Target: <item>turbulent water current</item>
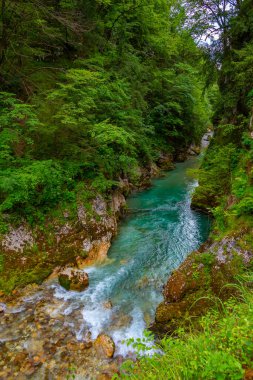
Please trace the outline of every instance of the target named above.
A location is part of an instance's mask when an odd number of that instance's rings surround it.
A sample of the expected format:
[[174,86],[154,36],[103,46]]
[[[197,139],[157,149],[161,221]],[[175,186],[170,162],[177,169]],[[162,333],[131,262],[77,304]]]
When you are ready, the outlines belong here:
[[[89,274],[90,282],[89,288],[81,294],[73,292],[67,292],[55,283],[55,298],[71,301],[64,313],[69,314],[76,308],[82,309],[83,322],[76,333],[78,339],[82,339],[86,329],[90,330],[94,339],[102,331],[110,334],[113,338],[120,353],[125,354],[127,349],[125,345],[120,343],[122,339],[141,337],[144,329],[153,320],[155,308],[162,299],[162,286],[168,277],[169,273],[181,263],[189,252],[195,249],[207,238],[209,221],[207,216],[191,210],[190,205],[190,195],[196,183],[187,176],[187,169],[197,164],[195,158],[184,163],[178,164],[175,170],[166,174],[163,178],[154,180],[153,185],[150,189],[134,195],[128,200],[129,216],[122,222],[118,236],[113,243],[108,256],[108,260],[104,265],[96,266],[86,269]],[[113,308],[107,308],[103,305],[110,302]]]
[[23,348],[32,344],[28,333],[24,337],[24,330],[29,323],[30,314],[39,309],[36,305],[40,301],[40,308],[38,313],[46,313],[57,322],[51,327],[60,333],[65,325],[76,340],[83,341],[88,332],[94,340],[100,332],[108,333],[114,340],[117,348],[116,353],[125,355],[130,349],[121,341],[131,337],[137,338],[142,336],[144,330],[154,318],[155,309],[162,300],[162,287],[172,270],[179,266],[189,252],[197,248],[205,241],[208,235],[210,222],[208,216],[191,210],[190,205],[191,194],[197,182],[187,175],[187,169],[195,167],[198,159],[193,158],[183,163],[177,164],[175,170],[167,173],[161,178],[154,180],[150,189],[132,195],[128,200],[128,216],[121,222],[118,235],[112,245],[106,263],[84,269],[89,274],[90,286],[83,292],[69,292],[60,287],[56,280],[44,283],[38,290],[28,297],[23,297],[22,301],[12,309],[6,311],[10,316],[8,325],[0,327],[0,342],[15,340]]

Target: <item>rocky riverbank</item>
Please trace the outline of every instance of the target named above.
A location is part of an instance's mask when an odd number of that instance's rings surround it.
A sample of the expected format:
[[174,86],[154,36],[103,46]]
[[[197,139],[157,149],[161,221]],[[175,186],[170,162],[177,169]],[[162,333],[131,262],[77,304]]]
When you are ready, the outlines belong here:
[[[1,350],[3,354],[0,363],[0,377],[7,380],[13,376],[22,379],[31,377],[36,379],[47,378],[61,379],[72,373],[87,379],[107,379],[118,370],[123,358],[114,352],[115,348],[112,339],[102,330],[91,338],[88,329],[86,335],[84,324],[84,313],[90,308],[83,303],[82,307],[72,299],[55,297],[58,285],[56,284],[55,277],[60,271],[66,275],[82,274],[79,269],[90,265],[95,262],[107,260],[107,249],[101,250],[103,255],[98,254],[99,250],[95,250],[91,243],[98,241],[102,244],[111,242],[103,240],[104,233],[108,231],[104,227],[109,219],[113,221],[109,227],[116,226],[108,234],[112,239],[116,232],[117,222],[124,208],[126,192],[130,190],[131,185],[124,181],[125,190],[116,189],[110,200],[97,196],[92,203],[92,215],[83,208],[78,208],[78,225],[73,223],[72,233],[62,234],[62,240],[58,238],[58,243],[62,247],[67,246],[67,243],[75,243],[75,239],[81,237],[76,244],[77,249],[72,252],[71,260],[66,255],[67,262],[62,262],[42,285],[29,285],[24,288],[18,286],[13,293],[8,296],[2,297],[0,320],[1,330]],[[101,307],[113,313],[108,331],[126,328],[131,324],[131,315],[122,314],[108,299],[108,302],[102,302]],[[94,238],[87,242],[87,231],[95,224]],[[159,165],[168,168],[171,161],[163,156]],[[151,176],[150,172],[146,172],[142,186],[147,186]],[[82,287],[88,286],[88,277],[82,276]],[[24,251],[15,253],[25,257],[28,247],[24,246]],[[70,225],[70,216],[65,214],[65,223]],[[83,251],[84,245],[88,252],[81,255],[78,247]],[[153,174],[159,174],[157,167],[153,166]],[[80,216],[84,217],[82,225]],[[50,251],[51,256],[55,253]]]
[[67,302],[63,300],[58,300],[53,297],[54,289],[42,287],[38,285],[29,285],[25,289],[17,291],[16,298],[6,299],[0,316],[1,339],[0,344],[1,355],[0,362],[0,378],[4,380],[14,379],[23,380],[30,378],[35,379],[63,379],[78,373],[79,378],[105,380],[111,378],[113,373],[117,372],[122,360],[120,356],[113,358],[114,352],[114,344],[107,335],[103,335],[93,342],[89,334],[82,340],[78,340],[73,331],[73,323],[81,327],[82,319],[81,309],[69,315],[63,311],[67,309]]
[[[11,227],[9,233],[3,237],[2,244],[5,261],[5,277],[9,276],[7,284],[12,275],[13,281],[10,285],[16,288],[8,295],[2,294],[0,298],[0,326],[1,334],[0,347],[2,355],[0,361],[0,379],[7,379],[13,378],[22,379],[32,378],[37,379],[48,378],[61,379],[73,374],[88,379],[109,379],[118,369],[123,360],[122,356],[115,356],[115,345],[109,336],[101,332],[97,339],[92,339],[88,331],[82,339],[72,331],[79,331],[82,336],[83,322],[82,308],[78,308],[68,314],[68,306],[72,302],[54,297],[55,289],[54,282],[56,277],[61,273],[60,279],[64,282],[68,276],[80,275],[78,279],[79,283],[75,285],[75,290],[82,290],[88,285],[89,279],[79,269],[107,260],[107,254],[112,240],[116,234],[119,219],[124,215],[126,203],[126,196],[134,190],[143,189],[150,185],[151,178],[158,175],[162,169],[173,169],[172,157],[164,154],[160,158],[158,164],[145,169],[140,170],[138,186],[133,186],[127,179],[121,180],[117,189],[106,199],[100,195],[95,196],[91,201],[90,205],[79,204],[74,219],[69,210],[62,210],[61,225],[58,218],[47,220],[46,231],[29,228],[27,224],[23,224],[17,228]],[[118,328],[129,323],[129,319],[124,315],[114,315]],[[107,309],[113,308],[109,300],[103,307]],[[48,279],[40,285],[34,282],[43,282],[45,276]],[[33,282],[33,284],[21,287],[28,282]],[[68,289],[73,290],[71,283]]]
[[133,190],[140,190],[150,186],[151,178],[159,175],[161,170],[168,170],[173,168],[172,155],[162,154],[157,164],[153,164],[146,168],[139,169],[137,182],[134,186],[128,179],[119,179],[117,188],[107,195],[96,194],[86,202],[79,201],[74,208],[59,208],[55,217],[52,212],[42,224],[33,228],[25,221],[9,227],[9,231],[0,238],[1,243],[0,266],[1,273],[0,286],[0,292],[9,293],[18,287],[33,283],[40,283],[51,274],[56,275],[62,266],[68,266],[82,268],[105,260],[112,240],[117,235],[118,222],[125,212],[126,204],[126,198]]
[[[161,336],[174,333],[180,327],[186,329],[193,326],[194,323],[198,323],[198,317],[204,314],[211,308],[215,306],[219,307],[223,301],[228,300],[232,295],[240,300],[240,293],[237,286],[240,282],[243,275],[252,269],[253,261],[253,249],[252,238],[253,232],[251,220],[243,219],[239,221],[236,227],[232,222],[232,227],[225,232],[216,227],[207,242],[201,246],[198,250],[191,253],[178,269],[171,274],[163,290],[164,301],[156,308],[155,322],[149,327],[156,335]],[[203,186],[199,186],[195,191],[192,198],[191,207],[209,214],[211,209],[217,206],[217,200],[210,196],[207,191],[203,192]],[[227,196],[226,209],[235,203],[235,199],[231,193]],[[211,136],[204,138],[204,144],[208,145],[208,141]],[[251,287],[253,284],[245,284]]]
[[202,315],[220,299],[224,301],[238,292],[237,288],[232,285],[238,283],[239,277],[243,272],[251,267],[253,262],[253,253],[251,239],[253,229],[247,228],[213,241],[213,239],[201,246],[199,250],[191,253],[178,269],[173,272],[163,290],[164,300],[156,309],[155,321],[150,328],[158,335],[170,334],[174,332],[177,328],[191,326],[196,318]]
[[66,266],[81,268],[106,260],[112,239],[117,235],[118,222],[125,213],[126,209],[126,197],[134,191],[138,191],[150,187],[151,179],[160,175],[161,171],[174,169],[174,161],[181,162],[190,156],[199,154],[200,148],[193,143],[189,148],[185,148],[179,151],[174,155],[166,153],[161,153],[157,161],[144,168],[139,168],[136,174],[136,180],[135,185],[126,178],[119,178],[117,188],[105,195],[95,193],[87,200],[79,199],[76,204],[64,206],[52,211],[45,220],[33,227],[25,221],[10,225],[7,233],[0,235],[0,269],[1,273],[0,284],[0,294],[15,292],[15,288],[24,286],[30,283],[35,283],[39,284],[50,275],[57,275],[61,268]]

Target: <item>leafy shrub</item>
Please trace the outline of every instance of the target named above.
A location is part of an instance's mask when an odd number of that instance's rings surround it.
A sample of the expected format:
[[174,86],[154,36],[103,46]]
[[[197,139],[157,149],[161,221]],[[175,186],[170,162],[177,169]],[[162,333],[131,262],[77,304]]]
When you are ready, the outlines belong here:
[[233,169],[235,168],[238,157],[237,147],[231,143],[226,146],[213,145],[208,151],[198,173],[199,183],[199,187],[196,188],[193,198],[193,202],[200,206],[213,208],[217,206],[223,201],[224,197],[230,193],[232,185],[232,177]]
[[[200,319],[201,331],[193,330],[190,334],[180,330],[174,335],[178,338],[168,337],[164,337],[159,345],[156,346],[157,353],[150,356],[143,355],[146,346],[147,350],[150,351],[150,343],[148,345],[146,337],[142,342],[134,344],[137,350],[138,360],[136,363],[130,360],[123,364],[120,375],[115,375],[113,379],[157,379],[161,380],[172,379],[183,379],[187,380],[202,379],[238,380],[244,377],[245,368],[252,368],[253,346],[251,336],[253,325],[253,295],[246,288],[241,288],[245,303],[239,305],[233,298],[224,304],[224,312],[221,316],[215,309]],[[152,337],[150,337],[149,341],[152,342]]]
[[201,253],[201,254],[196,256],[196,262],[198,262],[204,264],[206,266],[212,266],[212,264],[213,264],[215,260],[215,256],[211,253],[207,253],[209,252],[205,253]]
[[61,166],[51,160],[43,161],[34,162],[29,165],[16,169],[6,169],[0,173],[0,195],[2,202],[0,208],[1,212],[11,211],[14,209],[19,209],[20,214],[29,214],[34,208],[39,207],[49,209],[57,204],[63,197],[66,199],[71,199],[71,192],[67,188],[72,186],[72,179]]

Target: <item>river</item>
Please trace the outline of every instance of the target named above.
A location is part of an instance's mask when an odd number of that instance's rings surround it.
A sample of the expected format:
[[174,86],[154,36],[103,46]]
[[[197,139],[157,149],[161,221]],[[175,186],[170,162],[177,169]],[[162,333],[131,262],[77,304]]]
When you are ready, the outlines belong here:
[[[162,287],[172,270],[178,267],[189,253],[199,247],[207,238],[209,233],[210,223],[208,216],[191,210],[190,205],[191,194],[197,182],[187,175],[187,169],[195,167],[198,163],[198,158],[192,158],[183,163],[177,164],[175,170],[165,173],[164,177],[153,180],[151,189],[133,194],[127,201],[129,211],[127,217],[121,222],[118,235],[112,244],[106,263],[84,269],[89,275],[90,283],[88,289],[81,293],[65,291],[56,281],[46,282],[30,295],[22,298],[18,305],[7,308],[6,313],[9,317],[5,322],[0,324],[0,341],[6,356],[9,351],[26,350],[32,355],[37,352],[34,346],[34,339],[42,341],[47,334],[48,328],[43,317],[39,325],[45,328],[45,332],[35,337],[35,332],[39,334],[37,326],[38,320],[31,319],[31,315],[47,315],[47,319],[51,325],[51,334],[60,333],[63,326],[73,338],[81,342],[86,339],[88,332],[94,340],[100,332],[109,333],[116,343],[116,354],[127,355],[129,348],[121,341],[131,337],[137,338],[142,336],[144,330],[154,318],[154,313],[157,306],[162,300]],[[67,335],[62,342],[67,341]]]

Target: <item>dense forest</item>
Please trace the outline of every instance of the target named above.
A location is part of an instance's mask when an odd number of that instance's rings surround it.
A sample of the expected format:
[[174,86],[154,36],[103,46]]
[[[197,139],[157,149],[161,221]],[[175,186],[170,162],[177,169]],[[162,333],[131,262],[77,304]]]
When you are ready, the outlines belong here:
[[85,191],[108,192],[117,182],[119,177],[128,177],[135,181],[137,166],[145,165],[157,159],[161,150],[176,152],[179,148],[183,149],[193,141],[198,142],[208,123],[210,107],[208,99],[203,97],[204,80],[202,52],[198,49],[190,32],[183,27],[187,16],[182,5],[176,1],[126,1],[122,2],[100,1],[10,1],[2,1],[1,46],[1,181],[0,188],[2,229],[6,224],[6,218],[24,217],[32,223],[42,219],[49,210],[60,202],[74,201],[85,183]]
[[[236,256],[229,268],[223,262],[215,279],[217,264],[208,245],[191,261],[195,288],[188,290],[192,306],[201,298],[210,301],[201,314],[191,317],[190,306],[173,329],[172,337],[163,337],[157,345],[164,350],[164,356],[140,357],[137,363],[127,362],[117,378],[152,379],[253,379],[252,306],[253,137],[253,0],[120,0],[1,0],[0,22],[0,227],[1,238],[14,226],[25,225],[48,236],[49,222],[67,210],[76,210],[81,202],[88,210],[94,198],[99,195],[108,201],[125,179],[136,188],[140,185],[142,169],[158,165],[164,155],[176,162],[186,158],[190,145],[198,146],[204,133],[210,129],[214,131],[214,136],[198,170],[190,173],[198,178],[199,184],[193,195],[192,208],[208,213],[212,218],[213,224],[209,242],[218,242],[222,248],[231,240],[247,253],[247,263]],[[34,260],[23,278],[19,268],[8,278],[8,269],[12,263],[4,249],[0,254],[0,290],[9,294],[16,286],[44,280],[56,264],[50,261],[49,271],[33,273]],[[150,339],[148,334],[147,340],[134,342],[136,348],[140,353]],[[48,267],[47,254],[36,257],[36,264],[44,260]],[[34,245],[29,255],[37,255],[41,247]],[[161,335],[170,333],[167,318]],[[232,290],[223,292],[224,286]]]
[[[150,358],[142,357],[142,350],[150,346],[149,333],[143,341],[134,342],[140,360],[137,365],[130,361],[125,363],[121,378],[146,379],[253,379],[252,362],[252,254],[253,242],[252,238],[253,208],[253,91],[253,54],[253,1],[243,1],[190,1],[188,10],[191,16],[189,24],[196,26],[196,35],[203,33],[209,40],[207,49],[206,84],[217,83],[219,90],[214,99],[212,120],[214,127],[214,136],[198,171],[199,186],[193,194],[192,206],[211,213],[214,219],[209,242],[198,251],[192,253],[182,266],[169,279],[164,292],[165,302],[157,308],[156,319],[160,328],[166,326],[165,331],[168,335],[162,338],[155,348],[162,349],[164,354]],[[175,299],[171,295],[175,281],[182,282],[182,276],[193,276],[193,283],[189,279],[187,285],[182,284],[184,294]],[[249,256],[246,260],[241,255],[243,249]],[[186,310],[182,307],[185,302],[188,306]]]

